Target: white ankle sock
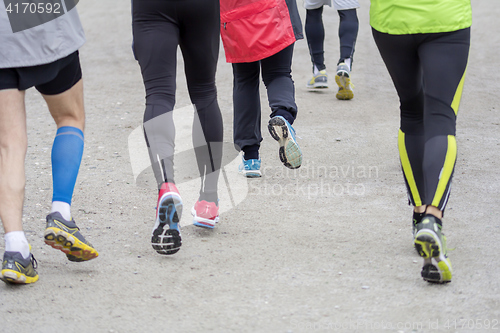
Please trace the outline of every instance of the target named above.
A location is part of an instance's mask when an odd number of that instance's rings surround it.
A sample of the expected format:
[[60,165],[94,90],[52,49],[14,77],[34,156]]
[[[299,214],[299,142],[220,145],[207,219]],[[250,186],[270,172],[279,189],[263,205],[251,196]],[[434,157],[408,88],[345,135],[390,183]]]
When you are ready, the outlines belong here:
[[20,252],[25,259],[27,259],[30,253],[29,244],[26,238],[24,231],[14,231],[6,233],[4,236],[5,242],[5,251],[14,252]]
[[345,64],[349,67],[349,72],[351,69],[351,58],[347,58],[349,59],[344,59]]
[[319,74],[319,71],[316,65],[314,65],[313,68],[313,75],[315,76]]
[[54,212],[59,212],[64,219],[70,221],[71,219],[71,213],[70,206],[68,203],[59,201],[53,201],[52,204],[51,213]]

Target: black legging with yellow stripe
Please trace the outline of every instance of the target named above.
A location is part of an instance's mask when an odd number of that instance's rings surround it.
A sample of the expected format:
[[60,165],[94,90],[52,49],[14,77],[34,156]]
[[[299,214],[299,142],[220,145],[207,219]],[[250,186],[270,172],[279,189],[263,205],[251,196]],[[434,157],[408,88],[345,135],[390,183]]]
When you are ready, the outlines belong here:
[[468,59],[470,43],[470,28],[452,32],[427,34],[393,35],[382,33],[372,29],[375,41],[392,79],[400,99],[401,121],[398,142],[401,163],[410,200],[414,206],[431,205],[443,211],[447,203],[457,154],[457,147],[455,138],[456,118],[461,96]]

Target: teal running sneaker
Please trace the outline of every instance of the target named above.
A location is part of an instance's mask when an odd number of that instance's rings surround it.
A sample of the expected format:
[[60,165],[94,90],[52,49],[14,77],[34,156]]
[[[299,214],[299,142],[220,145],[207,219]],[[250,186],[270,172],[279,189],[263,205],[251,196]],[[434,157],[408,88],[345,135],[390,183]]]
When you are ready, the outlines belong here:
[[446,238],[442,232],[442,224],[440,220],[432,215],[429,214],[424,216],[421,222],[416,225],[416,231],[414,241],[415,247],[420,256],[425,259],[421,274],[424,280],[435,283],[446,283],[451,282],[452,274],[452,267],[447,255]]
[[262,176],[260,169],[261,167],[261,159],[253,159],[245,160],[243,156],[242,157],[242,162],[238,167],[238,169],[239,173],[248,178],[257,178]]
[[269,120],[268,128],[271,135],[279,144],[279,156],[282,163],[287,167],[291,169],[295,169],[300,167],[302,162],[302,152],[295,138],[295,131],[288,121],[283,116],[275,116]]

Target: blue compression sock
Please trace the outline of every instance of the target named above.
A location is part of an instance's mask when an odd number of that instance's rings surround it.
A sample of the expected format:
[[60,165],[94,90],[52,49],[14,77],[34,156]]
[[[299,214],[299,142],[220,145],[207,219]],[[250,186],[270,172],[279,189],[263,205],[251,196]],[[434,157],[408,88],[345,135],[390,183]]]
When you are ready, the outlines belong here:
[[83,153],[84,143],[84,136],[82,131],[74,127],[66,126],[58,129],[53,143],[51,160],[52,164],[53,192],[53,196],[52,201],[59,201],[71,204],[72,197]]

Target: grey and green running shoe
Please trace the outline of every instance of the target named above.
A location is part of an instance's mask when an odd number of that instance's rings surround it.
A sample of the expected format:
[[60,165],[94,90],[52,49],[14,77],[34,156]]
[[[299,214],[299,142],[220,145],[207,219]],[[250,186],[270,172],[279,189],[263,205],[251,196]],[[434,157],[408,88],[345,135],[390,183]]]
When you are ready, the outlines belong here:
[[416,231],[414,241],[415,247],[420,256],[424,258],[424,263],[421,274],[421,275],[425,281],[437,283],[444,283],[451,282],[452,274],[452,268],[451,263],[447,256],[446,238],[441,230],[442,226],[439,219],[431,215],[425,215],[421,222],[416,225]]
[[426,213],[418,213],[414,211],[413,213],[412,224],[412,231],[414,239],[417,232],[417,224],[421,222],[425,214]]
[[[414,240],[417,232],[417,226],[422,220],[425,214],[425,212],[421,213],[413,212],[412,225],[412,236]],[[416,249],[414,243],[414,248]],[[418,254],[418,249],[417,252]]]
[[354,87],[351,81],[350,76],[350,72],[349,68],[346,63],[340,63],[337,67],[337,72],[335,78],[337,84],[339,89],[336,95],[337,99],[342,100],[349,100],[354,97],[353,90]]
[[86,241],[73,219],[70,222],[64,219],[59,212],[53,212],[46,216],[47,223],[44,235],[45,243],[56,249],[60,250],[67,255],[68,260],[76,262],[87,261],[96,258],[99,253],[95,250],[90,242]]
[[326,70],[322,70],[318,72],[318,74],[313,76],[311,80],[307,82],[306,87],[309,89],[319,89],[328,88],[328,76]]
[[20,252],[15,252],[5,251],[3,258],[2,269],[0,275],[0,279],[6,283],[19,284],[27,284],[36,282],[38,279],[38,275],[36,270],[37,266],[37,262],[33,255],[30,252],[29,258],[25,259]]

